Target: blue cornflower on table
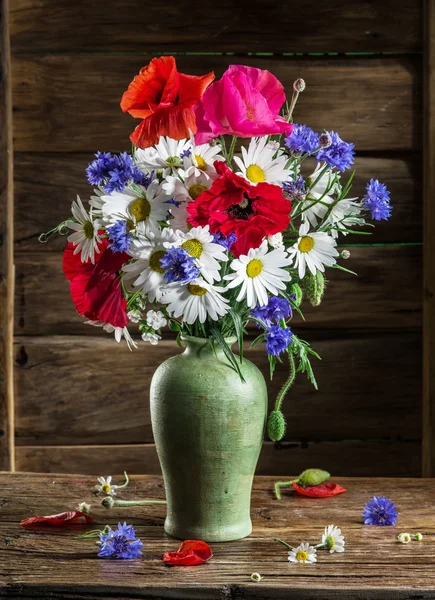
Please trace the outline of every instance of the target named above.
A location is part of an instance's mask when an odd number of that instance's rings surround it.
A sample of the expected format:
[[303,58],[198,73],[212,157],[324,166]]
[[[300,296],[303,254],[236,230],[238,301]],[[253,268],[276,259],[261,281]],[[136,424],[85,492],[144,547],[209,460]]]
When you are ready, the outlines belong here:
[[384,496],[375,496],[369,500],[364,507],[362,514],[364,520],[364,524],[368,525],[385,526],[393,526],[396,524],[398,516],[397,508],[390,499]]
[[107,533],[99,533],[100,545],[100,549],[98,553],[98,557],[111,557],[123,559],[139,558],[142,554],[141,549],[143,548],[143,544],[140,539],[136,538],[136,533],[133,527],[124,522],[124,524],[118,523],[118,526],[116,530],[109,529]]

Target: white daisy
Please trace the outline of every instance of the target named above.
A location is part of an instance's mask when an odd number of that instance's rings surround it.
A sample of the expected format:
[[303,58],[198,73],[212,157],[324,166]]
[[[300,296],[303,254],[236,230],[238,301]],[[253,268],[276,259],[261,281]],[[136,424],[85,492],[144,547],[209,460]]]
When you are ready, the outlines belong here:
[[184,182],[177,177],[171,176],[167,176],[165,181],[162,186],[166,194],[177,202],[189,202],[197,198],[206,190],[210,188],[212,181],[206,174],[201,171],[194,172],[192,171],[186,175]]
[[167,137],[161,136],[157,145],[143,149],[138,148],[135,152],[135,161],[138,168],[145,172],[149,172],[155,170],[163,172],[163,177],[172,174],[177,174],[178,170],[183,168],[183,159],[182,154],[191,149],[191,143],[189,139],[177,140]]
[[228,312],[228,300],[222,296],[220,292],[222,288],[216,287],[201,279],[196,279],[188,283],[173,283],[167,286],[160,301],[168,306],[168,311],[176,318],[183,316],[183,320],[188,324],[192,324],[198,319],[200,323],[204,323],[208,315],[213,321],[216,321]]
[[94,326],[101,327],[108,333],[114,333],[115,340],[119,343],[124,338],[130,351],[134,348],[137,349],[138,347],[136,343],[130,334],[127,327],[116,327],[108,323],[102,321],[94,320],[89,320],[84,323]]
[[309,543],[302,543],[296,548],[295,548],[288,553],[288,561],[296,563],[313,563],[317,562],[317,552],[315,548],[309,545]]
[[277,142],[268,142],[267,137],[251,138],[248,150],[242,146],[242,158],[234,156],[234,160],[238,166],[240,170],[237,174],[242,176],[252,184],[255,185],[261,182],[265,182],[278,185],[286,181],[291,173],[291,169],[285,168],[289,158],[283,154]]
[[155,330],[161,329],[167,325],[167,320],[162,312],[160,311],[149,310],[146,316],[146,320],[147,324]]
[[399,542],[404,544],[408,544],[411,540],[411,535],[408,533],[399,533],[396,537]]
[[141,337],[143,341],[151,343],[151,345],[157,345],[162,336],[159,335],[154,333],[144,332]]
[[[221,266],[218,261],[224,262],[228,262],[228,257],[225,253],[223,246],[214,242],[214,237],[209,231],[209,225],[203,227],[199,226],[191,229],[187,233],[180,231],[176,231],[177,242],[171,245],[179,246],[191,256],[196,259],[201,275],[210,283],[221,280],[220,272]],[[168,248],[171,244],[165,244]]]
[[103,190],[98,188],[93,190],[95,195],[90,196],[89,204],[92,208],[92,214],[99,218],[102,216],[102,206],[104,205],[104,201],[100,198],[107,193]]
[[330,229],[330,235],[336,239],[340,233],[347,236],[347,232],[341,230],[345,228],[351,228],[355,226],[359,226],[364,225],[365,221],[360,216],[362,207],[360,203],[356,202],[357,198],[345,198],[337,202],[333,205],[325,222],[326,224],[330,224],[334,227]]
[[249,250],[247,255],[242,255],[237,259],[233,260],[230,267],[236,272],[225,276],[224,279],[229,280],[228,288],[233,288],[241,286],[239,293],[236,299],[237,303],[246,298],[248,306],[252,309],[258,305],[265,306],[268,302],[268,291],[275,296],[279,294],[279,290],[283,290],[287,287],[285,283],[291,280],[290,274],[281,267],[290,266],[291,262],[283,248],[278,248],[268,252],[268,243],[265,239],[259,248]]
[[217,175],[214,165],[214,161],[224,161],[225,159],[221,154],[222,148],[220,144],[211,145],[207,143],[196,146],[193,135],[190,140],[191,144],[191,150],[190,154],[184,157],[183,162],[184,169],[187,175],[192,173],[198,176],[201,172],[211,179],[215,179]]
[[289,249],[289,257],[295,268],[298,268],[299,279],[303,279],[307,267],[314,276],[318,269],[324,273],[325,266],[333,266],[336,262],[335,257],[339,254],[336,248],[336,240],[325,232],[313,232],[309,233],[309,223],[305,222],[300,225],[298,241]]
[[116,490],[118,486],[111,483],[112,481],[112,476],[108,476],[107,478],[102,477],[98,477],[97,481],[99,482],[95,487],[95,491],[101,492],[109,496],[113,496],[116,495]]
[[270,246],[271,246],[276,249],[277,248],[284,248],[283,237],[282,232],[281,234],[280,232],[273,235],[271,235],[267,236],[267,240]]
[[166,220],[169,211],[168,198],[156,178],[146,189],[142,186],[135,186],[135,189],[125,188],[123,192],[113,192],[107,195],[101,196],[101,201],[103,201],[102,212],[106,224],[112,224],[120,220],[127,220],[131,228],[135,228],[138,235],[145,234],[152,232],[158,233],[160,229],[158,222]]
[[331,196],[339,191],[340,185],[337,178],[340,177],[324,164],[318,164],[315,170],[306,180],[306,187],[309,190],[304,201],[300,204],[295,205],[295,210],[301,213],[302,219],[309,222],[312,226],[316,226],[319,220],[322,220],[328,210],[330,205],[335,201]]
[[74,217],[77,221],[69,220],[66,221],[66,226],[75,232],[68,236],[68,241],[75,245],[74,254],[81,252],[81,261],[86,263],[89,259],[93,265],[95,262],[95,253],[101,253],[98,246],[100,239],[98,232],[100,225],[98,220],[92,221],[92,208],[90,214],[86,211],[79,196],[77,194],[77,201],[73,201],[71,209]]
[[335,552],[344,552],[345,539],[341,532],[341,529],[331,524],[325,528],[324,532],[322,536],[322,545],[332,553]]
[[172,217],[170,221],[170,225],[173,230],[179,230],[185,232],[189,231],[190,225],[187,221],[189,214],[186,207],[189,203],[185,202],[176,207],[177,206],[171,206],[170,211]]
[[164,270],[161,265],[160,261],[167,251],[165,244],[177,241],[177,239],[173,230],[169,228],[165,228],[157,235],[152,232],[146,237],[141,237],[133,242],[130,252],[137,260],[123,266],[122,270],[124,274],[123,279],[127,281],[134,280],[133,287],[139,288],[144,296],[148,295],[149,300],[152,302],[160,300],[162,295],[161,288],[167,283],[164,279]]

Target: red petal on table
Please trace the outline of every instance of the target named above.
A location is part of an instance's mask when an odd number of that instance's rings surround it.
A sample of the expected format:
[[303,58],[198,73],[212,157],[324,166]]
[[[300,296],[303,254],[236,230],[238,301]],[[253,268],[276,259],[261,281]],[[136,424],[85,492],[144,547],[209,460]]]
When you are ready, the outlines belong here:
[[292,484],[297,493],[309,497],[317,498],[326,497],[331,497],[348,491],[337,483],[327,483],[311,487],[304,488],[300,486],[294,481]]
[[170,565],[181,565],[190,566],[202,564],[211,559],[213,555],[211,549],[206,542],[199,540],[187,540],[182,542],[177,552],[166,552],[163,557],[163,563]]
[[53,515],[47,516],[37,516],[31,517],[21,521],[21,526],[25,527],[31,525],[41,523],[46,523],[57,526],[71,523],[75,523],[79,522],[83,517],[86,521],[86,523],[90,523],[94,522],[94,518],[87,514],[77,510],[73,511],[68,511]]

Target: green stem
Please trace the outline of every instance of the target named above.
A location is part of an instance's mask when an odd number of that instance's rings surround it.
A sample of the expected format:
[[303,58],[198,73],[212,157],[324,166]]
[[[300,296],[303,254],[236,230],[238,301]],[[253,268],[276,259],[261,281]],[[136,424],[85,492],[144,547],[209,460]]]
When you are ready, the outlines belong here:
[[231,168],[231,165],[234,154],[236,142],[237,142],[237,136],[233,136],[232,139],[229,151],[227,157],[227,163],[230,168]]
[[110,529],[110,525],[106,525],[102,530],[93,530],[79,536],[75,536],[75,539],[90,539],[99,537],[100,533],[104,535],[108,533]]
[[127,487],[127,486],[129,483],[129,476],[128,478],[127,472],[124,471],[125,482],[121,485],[117,486],[117,489],[121,489]]
[[228,156],[226,146],[225,138],[223,135],[219,137],[221,142],[222,153],[225,159],[225,162],[229,163],[228,162]]
[[289,111],[287,117],[287,121],[290,122],[291,122],[292,118],[292,114],[296,104],[299,96],[299,92],[297,92],[294,88]]
[[292,480],[290,481],[280,481],[276,482],[274,486],[275,494],[276,498],[281,501],[281,493],[280,488],[290,486],[296,480]]
[[166,505],[168,501],[164,500],[132,500],[130,501],[114,499],[114,506],[124,507],[128,507],[138,505]]
[[284,383],[280,391],[277,396],[274,411],[280,411],[281,409],[282,402],[285,396],[292,385],[294,381],[296,373],[295,363],[293,355],[290,349],[288,353],[289,358],[290,368],[290,373],[287,379]]
[[273,540],[278,542],[282,544],[288,548],[288,549],[292,551],[293,549],[293,547],[289,545],[289,544],[278,538],[273,538]]

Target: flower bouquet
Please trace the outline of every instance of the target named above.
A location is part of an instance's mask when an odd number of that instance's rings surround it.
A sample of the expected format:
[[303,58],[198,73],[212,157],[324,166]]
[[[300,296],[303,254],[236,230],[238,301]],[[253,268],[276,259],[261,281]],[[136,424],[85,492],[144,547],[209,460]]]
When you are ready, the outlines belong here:
[[[317,307],[325,290],[324,268],[348,270],[338,262],[349,254],[336,248],[338,236],[361,232],[367,218],[387,219],[392,211],[386,186],[372,179],[363,198],[349,197],[353,175],[343,176],[354,162],[354,145],[343,141],[335,131],[318,133],[306,126],[292,123],[297,98],[306,86],[302,78],[295,81],[290,103],[279,80],[268,71],[232,64],[217,82],[212,72],[201,77],[179,73],[173,56],[154,58],[131,82],[121,101],[121,108],[141,121],[131,135],[132,153],[98,152],[86,171],[94,191],[86,205],[79,197],[72,204],[72,216],[48,233],[69,233],[62,266],[77,310],[92,325],[114,334],[116,341],[125,340],[130,349],[138,347],[128,325],[138,328],[143,341],[157,345],[165,326],[177,333],[177,343],[186,345],[186,351],[168,360],[157,370],[150,389],[153,428],[169,501],[166,530],[174,536],[219,540],[234,539],[250,533],[249,500],[252,479],[262,442],[266,419],[267,399],[265,382],[259,370],[243,356],[244,335],[250,321],[257,333],[252,345],[264,342],[272,378],[277,361],[288,360],[289,373],[267,422],[269,437],[275,442],[285,435],[285,420],[280,406],[298,371],[304,373],[317,386],[309,358],[319,356],[289,326],[294,312],[301,314],[303,297]],[[240,354],[232,351],[237,341]]]

